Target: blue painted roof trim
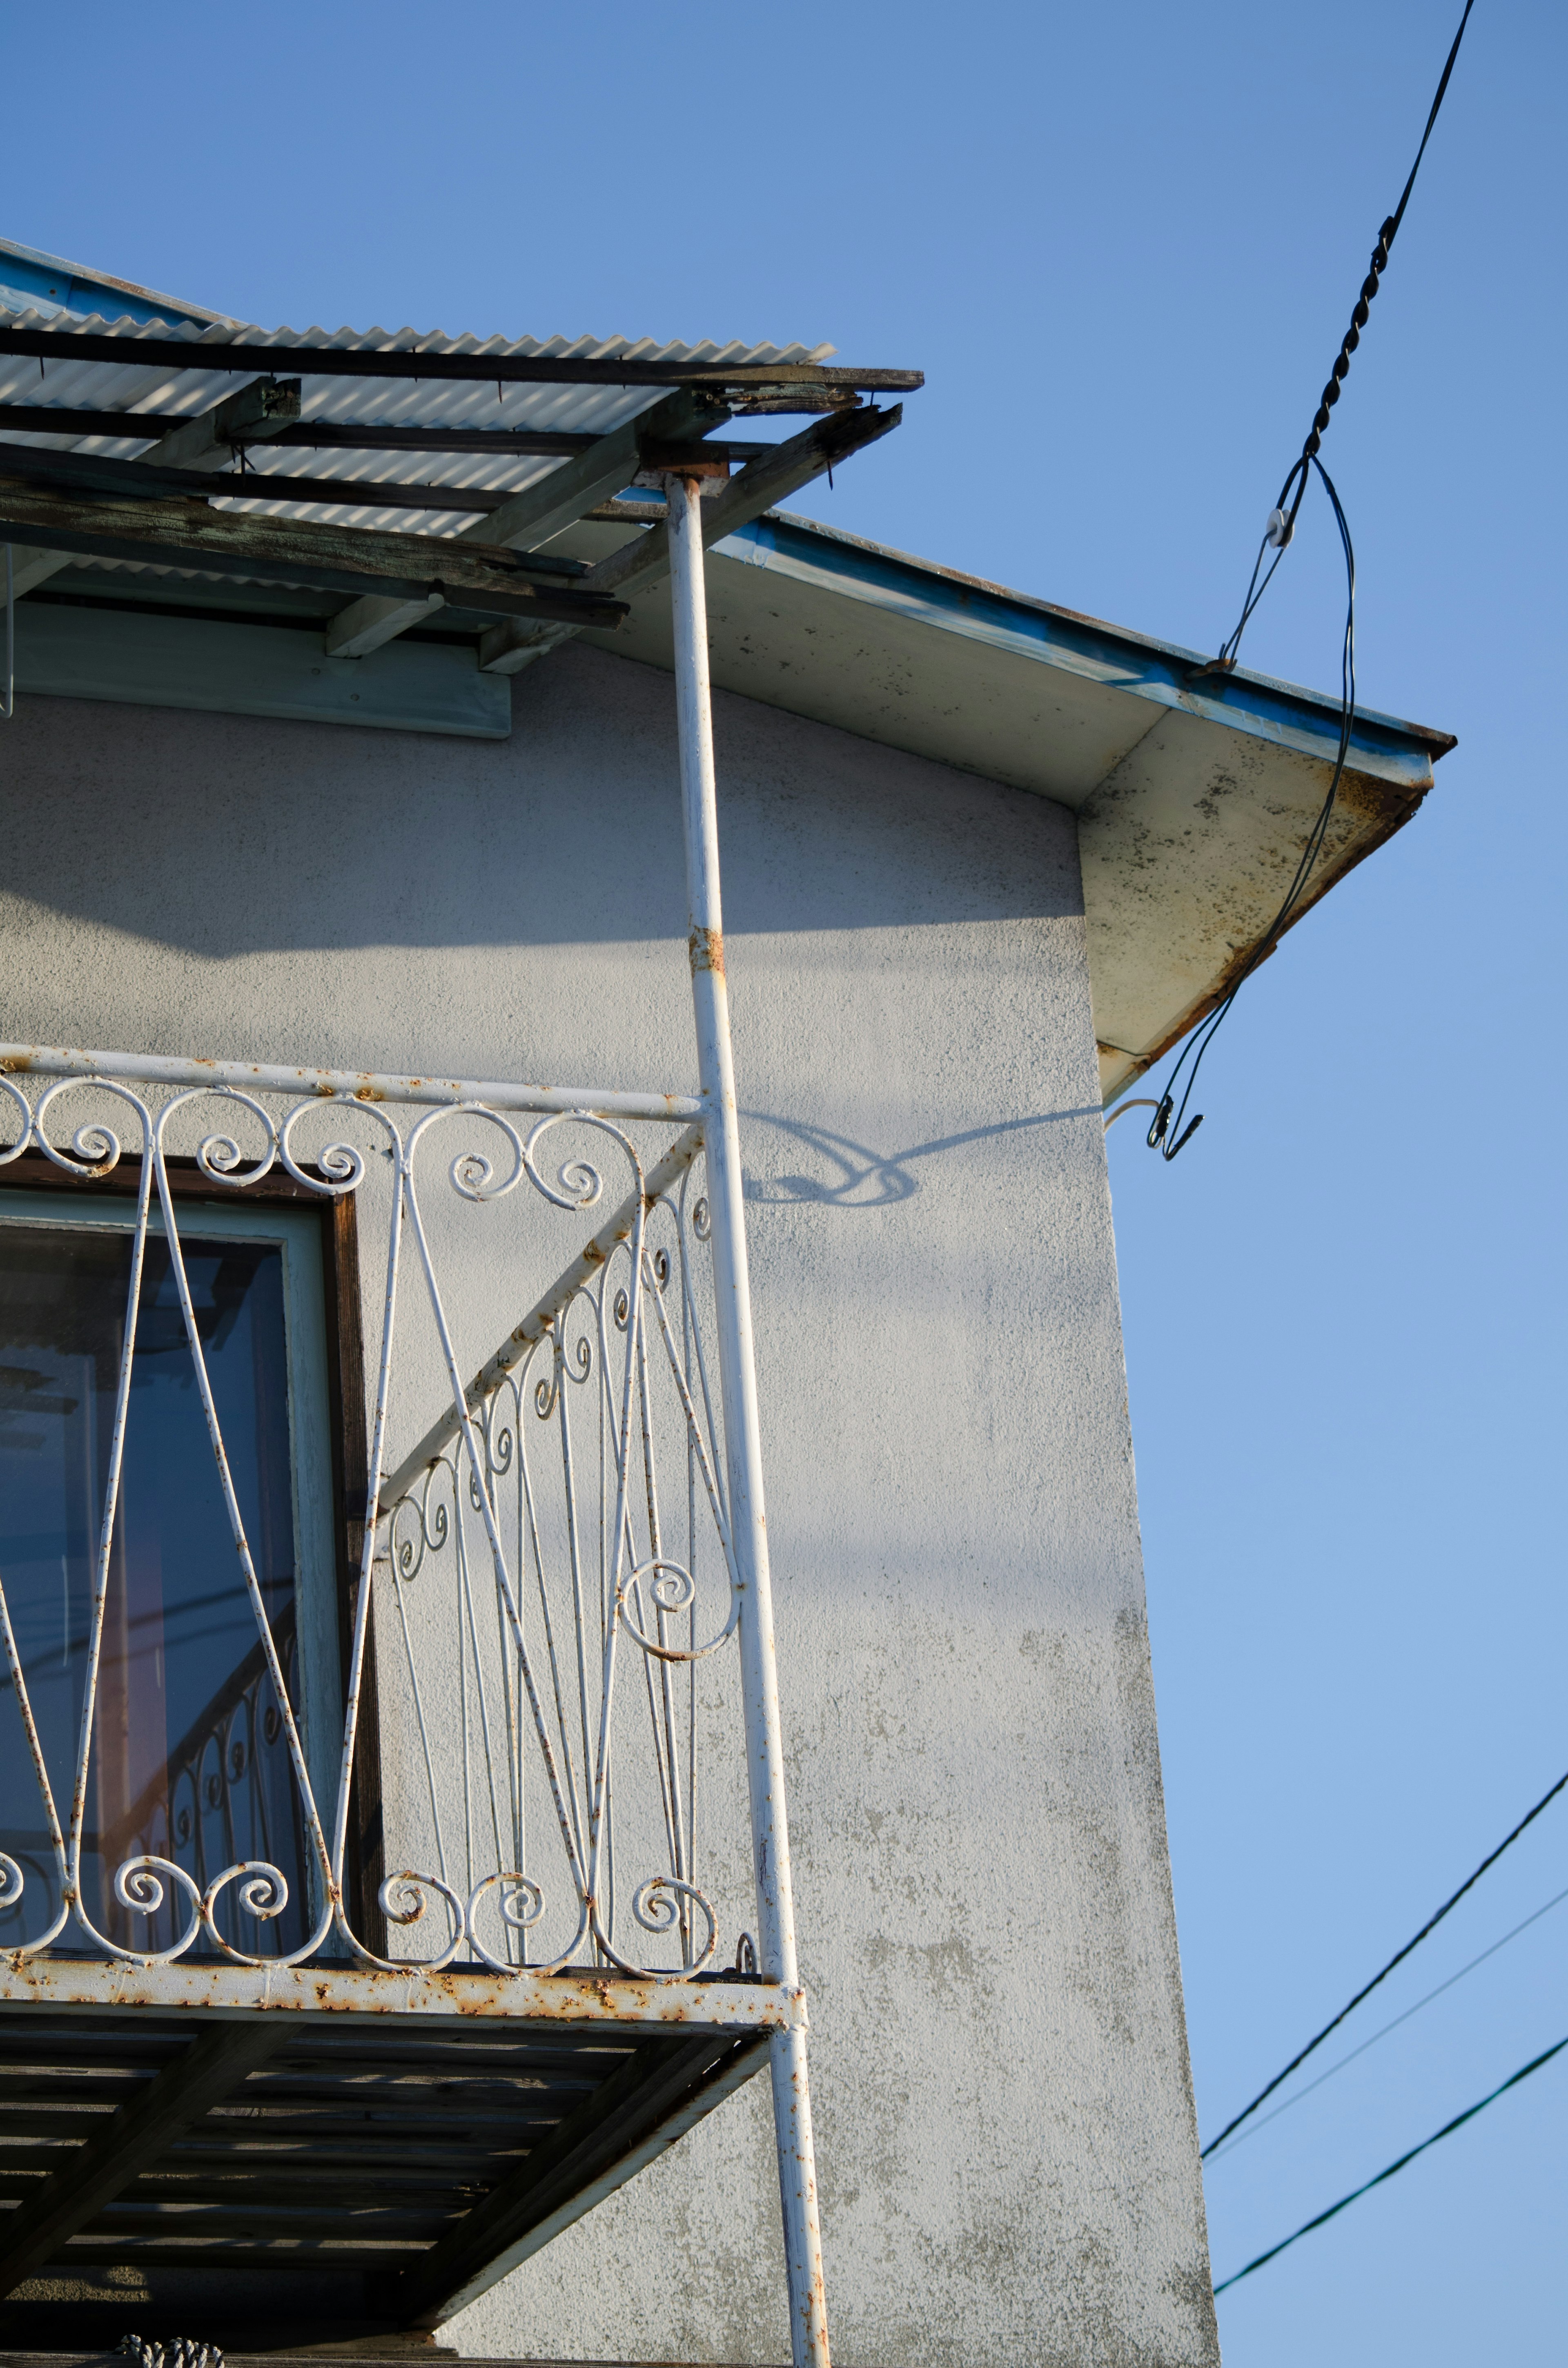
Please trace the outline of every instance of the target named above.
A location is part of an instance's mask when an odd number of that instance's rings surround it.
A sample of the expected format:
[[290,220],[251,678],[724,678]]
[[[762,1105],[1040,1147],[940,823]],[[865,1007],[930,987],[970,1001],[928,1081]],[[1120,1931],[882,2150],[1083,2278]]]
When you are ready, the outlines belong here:
[[83,316],[97,314],[112,319],[129,318],[142,324],[158,321],[203,326],[230,323],[230,316],[193,305],[11,241],[0,239],[0,298],[16,297],[43,312],[61,310]]
[[[1320,760],[1333,757],[1340,732],[1338,699],[1243,670],[1191,685],[1191,669],[1206,663],[1202,654],[1120,629],[790,514],[771,512],[713,546],[722,558],[778,571],[798,582],[874,606],[1278,745]],[[1451,735],[1358,707],[1350,758],[1355,769],[1414,786],[1429,780],[1432,763],[1456,744]]]

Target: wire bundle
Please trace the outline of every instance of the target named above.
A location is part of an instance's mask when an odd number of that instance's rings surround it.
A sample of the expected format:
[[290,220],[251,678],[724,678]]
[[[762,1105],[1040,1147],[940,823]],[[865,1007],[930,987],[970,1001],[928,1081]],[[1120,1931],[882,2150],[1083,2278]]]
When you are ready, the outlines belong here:
[[[1271,951],[1301,899],[1326,836],[1348,756],[1355,715],[1355,563],[1348,526],[1336,492],[1319,457],[1322,441],[1369,315],[1455,64],[1473,1],[1468,0],[1434,97],[1418,150],[1397,207],[1381,227],[1347,328],[1301,453],[1293,462],[1267,521],[1238,621],[1215,659],[1195,670],[1193,677],[1234,670],[1243,634],[1290,543],[1313,469],[1317,472],[1331,502],[1346,560],[1347,596],[1342,656],[1340,733],[1328,791],[1283,902],[1262,936],[1249,951],[1226,994],[1184,1048],[1156,1105],[1145,1141],[1167,1162],[1175,1158],[1202,1123],[1202,1112],[1183,1124],[1204,1054],[1246,981]],[[1186,1071],[1178,1106],[1175,1096]]]

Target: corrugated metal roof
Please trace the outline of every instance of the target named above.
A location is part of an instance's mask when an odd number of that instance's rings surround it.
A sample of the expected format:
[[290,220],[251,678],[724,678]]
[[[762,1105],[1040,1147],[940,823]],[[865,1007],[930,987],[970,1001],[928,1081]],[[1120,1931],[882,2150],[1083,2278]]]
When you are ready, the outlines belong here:
[[[657,343],[646,338],[482,339],[403,329],[263,331],[90,317],[81,325],[134,345],[141,334],[184,335],[193,350],[190,368],[139,367],[129,350],[124,365],[0,356],[0,403],[127,412],[125,438],[16,432],[0,417],[0,435],[34,444],[133,457],[166,430],[170,416],[191,417],[210,409],[242,382],[233,370],[202,370],[197,357],[202,345],[245,346],[267,335],[338,350],[390,349],[504,356],[583,358],[680,364],[818,362],[832,353],[831,346]],[[306,376],[302,392],[302,424],[540,430],[597,436],[614,429],[663,399],[660,388],[430,382]],[[519,491],[562,464],[554,458],[510,454],[420,454],[314,448],[292,442],[285,449],[258,441],[248,449],[251,473],[310,474],[340,482],[420,482],[486,490]],[[410,527],[435,534],[456,534],[464,523],[461,513],[393,510],[371,501],[349,510],[334,504],[329,514],[342,524]],[[322,515],[322,506],[292,502],[257,505],[274,515],[311,518]],[[0,308],[0,323],[17,327],[49,326],[48,315]],[[128,417],[140,410],[162,414],[158,426],[138,434]],[[258,374],[267,369],[265,353],[257,353]]]

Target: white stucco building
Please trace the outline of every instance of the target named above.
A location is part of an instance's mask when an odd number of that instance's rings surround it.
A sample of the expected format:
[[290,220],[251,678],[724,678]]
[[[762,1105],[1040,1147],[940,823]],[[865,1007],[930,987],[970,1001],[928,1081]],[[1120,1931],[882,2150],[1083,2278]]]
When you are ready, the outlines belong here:
[[[1323,798],[1338,707],[779,512],[765,454],[719,484],[707,569],[723,924],[829,2328],[846,2368],[1196,2367],[1218,2359],[1164,1819],[1105,1153],[1104,1110],[1209,1008],[1267,922]],[[608,554],[664,543],[659,485],[700,428],[714,451],[746,431],[735,404],[636,450],[651,404],[696,399],[678,373],[717,354],[736,376],[812,358],[736,347],[654,356],[677,386],[520,385],[506,411],[577,452],[458,450],[470,383],[313,375],[262,358],[234,375],[235,324],[0,246],[0,443],[170,467],[229,464],[197,424],[262,376],[303,379],[253,436],[257,472],[474,487],[534,503],[513,547],[587,564],[559,584],[622,592],[618,626],[248,573],[242,553],[199,572],[115,543],[115,485],[14,480],[16,712],[1,726],[3,1039],[425,1080],[581,1080],[623,1094],[697,1093],[668,563],[604,574]],[[16,2325],[39,2348],[210,2326],[233,2349],[358,2338],[374,2351],[401,2325],[471,2353],[531,2360],[772,2362],[790,2356],[768,2082],[756,2079],[620,2183],[638,2132],[599,2168],[593,2209],[500,2232],[495,2271],[419,2286],[418,2250],[442,2239],[388,2218],[380,2253],[288,2233],[275,2197],[204,2266],[108,2175],[100,2213],[10,2256]],[[333,1782],[364,1474],[301,1445],[320,1331],[321,1402],[343,1411],[357,1316],[373,1403],[390,1168],[360,1198],[358,1296],[299,1213],[228,1224],[256,1258],[279,1243],[297,1708],[318,1790]],[[374,1627],[380,1760],[361,1767],[353,1829],[364,1873],[449,1793],[454,1894],[494,1867],[466,1781],[485,1687],[498,1683],[460,1599],[412,1581],[414,1652],[435,1666],[449,1602],[460,1650],[423,1698],[427,1778],[382,1561]],[[717,1931],[710,1972],[757,1933],[737,1664],[659,1726],[665,1804],[686,1820]],[[0,1987],[0,2152],[7,2078],[144,1980],[170,2029],[204,2015],[228,2031],[288,1987],[15,1952]],[[505,1208],[471,1212],[431,1187],[433,1247],[466,1375],[521,1318],[555,1269]],[[1309,904],[1414,814],[1446,741],[1363,713]],[[40,1242],[131,1224],[43,1155],[0,1170],[0,1254],[30,1311]],[[65,1540],[26,1584],[34,1625],[62,1615],[58,1790],[91,1625],[92,1539]],[[244,1340],[256,1438],[265,1431],[263,1284],[213,1254],[210,1349]],[[26,336],[81,328],[218,348],[228,374],[51,349],[41,393]],[[441,1412],[443,1366],[426,1315],[393,1383],[383,1474]],[[70,1398],[30,1312],[5,1334],[21,1411]],[[0,1527],[40,1535],[41,1467],[0,1428]],[[219,1179],[176,1165],[192,1243],[223,1240]],[[348,514],[358,529],[452,533],[406,494]],[[180,1541],[162,1535],[159,1652],[174,1655]],[[40,420],[137,407],[160,424],[111,437],[99,420]],[[24,1763],[14,1688],[0,1702],[9,1784]],[[627,1781],[627,1866],[656,1822]],[[127,1668],[137,1663],[131,1554],[123,1586]],[[426,2138],[385,2139],[413,2180]],[[312,1519],[321,1525],[317,1609],[307,1601]]]

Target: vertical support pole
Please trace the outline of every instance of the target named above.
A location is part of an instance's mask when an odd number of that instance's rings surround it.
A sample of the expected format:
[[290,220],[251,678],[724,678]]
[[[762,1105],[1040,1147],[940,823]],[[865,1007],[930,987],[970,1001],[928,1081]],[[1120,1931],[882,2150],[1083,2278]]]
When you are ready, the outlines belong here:
[[[700,1082],[706,1103],[704,1128],[731,1525],[742,1598],[739,1634],[757,1904],[759,1968],[767,1977],[795,1988],[798,1982],[738,1129],[725,980],[699,479],[670,474],[667,484],[678,726],[688,896],[688,943]],[[795,2368],[829,2368],[826,2321],[804,2034],[796,2031],[774,2036],[771,2071]]]

